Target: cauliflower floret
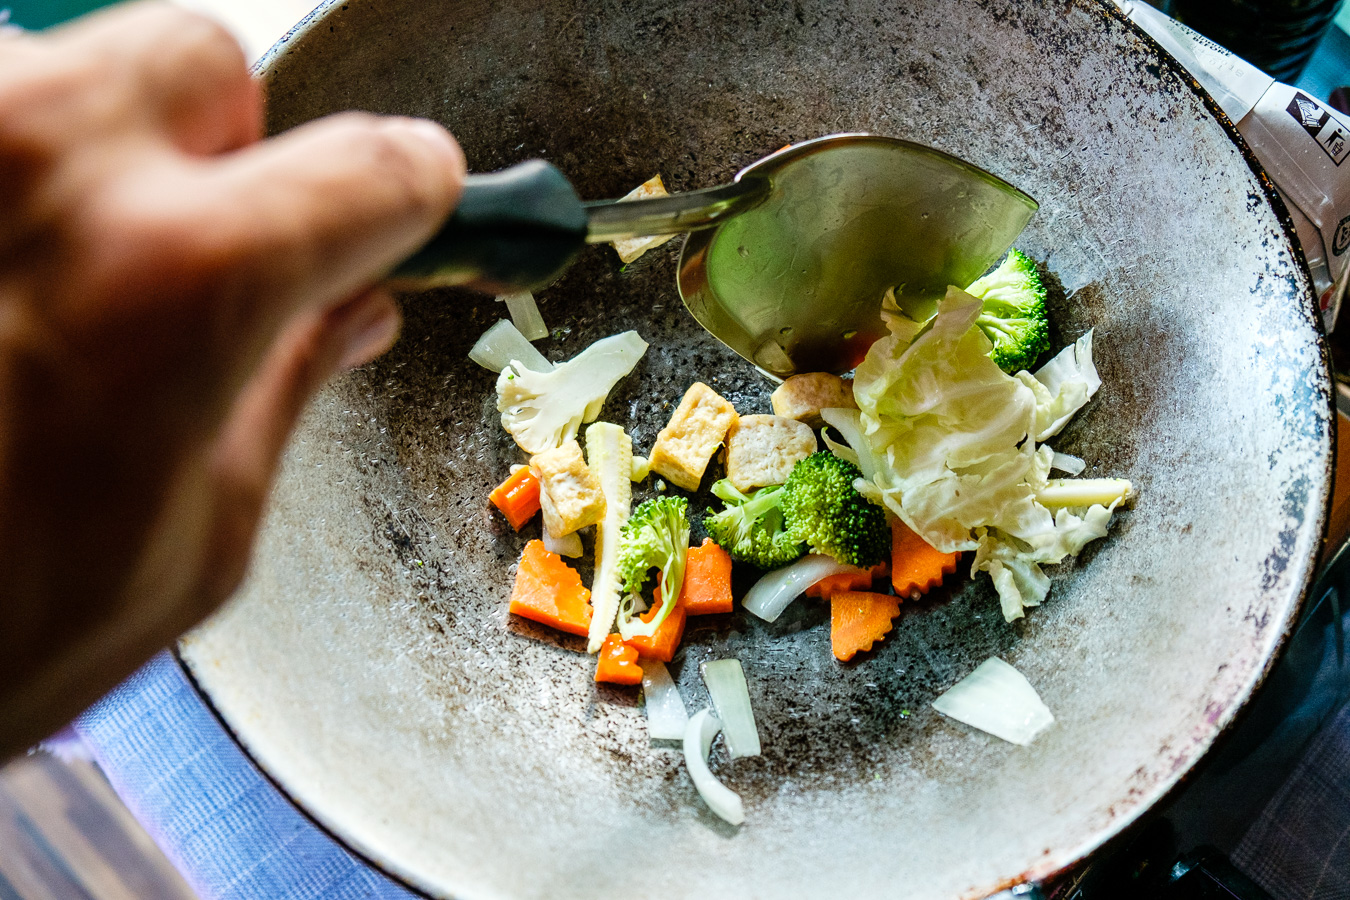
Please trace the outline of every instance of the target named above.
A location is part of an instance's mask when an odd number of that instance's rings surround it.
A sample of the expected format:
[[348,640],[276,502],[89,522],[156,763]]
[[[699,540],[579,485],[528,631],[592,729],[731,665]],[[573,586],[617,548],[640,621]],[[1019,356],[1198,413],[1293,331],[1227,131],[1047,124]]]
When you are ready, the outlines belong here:
[[635,367],[649,345],[634,331],[629,331],[597,341],[575,357],[547,372],[532,371],[514,361],[502,370],[497,383],[498,405],[503,427],[526,452],[536,454],[555,448],[576,437],[580,424],[596,420],[610,390]]

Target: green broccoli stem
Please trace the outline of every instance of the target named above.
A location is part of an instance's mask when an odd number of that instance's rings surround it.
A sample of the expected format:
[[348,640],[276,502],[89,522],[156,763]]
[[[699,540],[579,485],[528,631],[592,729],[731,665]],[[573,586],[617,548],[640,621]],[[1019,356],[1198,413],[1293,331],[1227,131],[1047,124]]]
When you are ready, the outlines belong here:
[[1010,340],[1016,341],[1020,339],[1020,335],[1013,331],[1005,324],[1006,320],[981,314],[976,320],[976,324],[987,332],[990,331],[995,331],[1002,335]]
[[781,486],[763,487],[757,492],[741,508],[745,515],[751,520],[757,520],[782,503]]

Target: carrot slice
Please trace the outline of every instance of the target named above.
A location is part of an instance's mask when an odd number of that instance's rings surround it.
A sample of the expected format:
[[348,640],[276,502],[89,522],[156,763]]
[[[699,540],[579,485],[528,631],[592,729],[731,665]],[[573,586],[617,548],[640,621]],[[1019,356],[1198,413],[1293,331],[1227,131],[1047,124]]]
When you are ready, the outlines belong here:
[[642,680],[642,669],[638,662],[639,655],[637,650],[623,642],[619,634],[609,634],[604,640],[598,655],[598,661],[594,681],[629,685],[640,684]]
[[522,467],[491,492],[489,499],[502,513],[511,525],[517,531],[540,511],[540,483],[528,467]]
[[806,597],[828,598],[837,593],[848,591],[858,591],[871,589],[876,578],[886,576],[888,569],[887,565],[883,562],[860,572],[848,572],[827,576],[806,589],[804,593]]
[[[666,663],[670,662],[682,638],[686,622],[686,610],[683,600],[683,596],[651,637],[636,636],[624,642],[634,648],[642,658],[657,660]],[[643,622],[651,622],[660,610],[662,601],[659,585],[655,591],[655,598],[651,609],[640,617]]]
[[680,602],[688,615],[700,615],[732,612],[733,607],[731,583],[732,559],[725,550],[710,539],[705,538],[701,546],[689,548]]
[[546,550],[541,540],[531,540],[526,544],[519,563],[509,607],[510,612],[568,633],[584,636],[588,634],[592,613],[589,590],[584,587],[577,572],[565,563],[559,555]]
[[923,594],[942,583],[944,575],[955,573],[960,553],[941,553],[928,544],[925,540],[896,517],[891,522],[893,540],[892,551],[892,582],[897,595],[903,597],[914,597]]
[[871,592],[846,591],[830,596],[831,612],[831,641],[834,655],[842,661],[848,661],[859,652],[871,650],[874,643],[892,630],[894,616],[898,615],[900,599],[896,596]]

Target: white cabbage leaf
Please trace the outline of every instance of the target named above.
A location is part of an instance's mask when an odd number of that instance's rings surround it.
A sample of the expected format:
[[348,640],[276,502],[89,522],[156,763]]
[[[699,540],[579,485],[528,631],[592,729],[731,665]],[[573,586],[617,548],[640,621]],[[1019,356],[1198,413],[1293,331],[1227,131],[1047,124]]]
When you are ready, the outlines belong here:
[[1051,582],[1040,567],[1079,553],[1085,544],[1105,535],[1114,509],[1131,494],[1130,482],[1120,479],[1048,479],[1057,454],[1038,441],[1057,432],[1099,389],[1101,382],[1092,361],[1091,331],[1036,373],[1005,374],[988,356],[992,346],[975,323],[982,301],[953,286],[929,321],[919,324],[883,304],[883,317],[892,333],[875,344],[855,373],[855,394],[865,449],[848,440],[857,454],[881,460],[872,481],[885,505],[940,552],[976,550],[973,572],[989,572],[1009,622],[1045,599]]
[[1036,395],[1037,410],[1035,428],[1037,441],[1043,441],[1059,433],[1067,423],[1095,394],[1102,384],[1092,359],[1093,330],[1089,330],[1073,344],[1065,348],[1036,372],[1034,376],[1023,371],[1016,374]]

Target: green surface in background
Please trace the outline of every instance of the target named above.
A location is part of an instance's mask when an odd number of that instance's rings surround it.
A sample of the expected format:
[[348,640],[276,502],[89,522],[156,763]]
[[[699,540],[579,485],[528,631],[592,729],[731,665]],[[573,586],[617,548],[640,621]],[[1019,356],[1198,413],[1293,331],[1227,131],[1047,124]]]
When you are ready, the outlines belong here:
[[27,29],[41,29],[77,17],[97,8],[112,4],[113,0],[0,0],[0,10],[9,9],[11,23]]

